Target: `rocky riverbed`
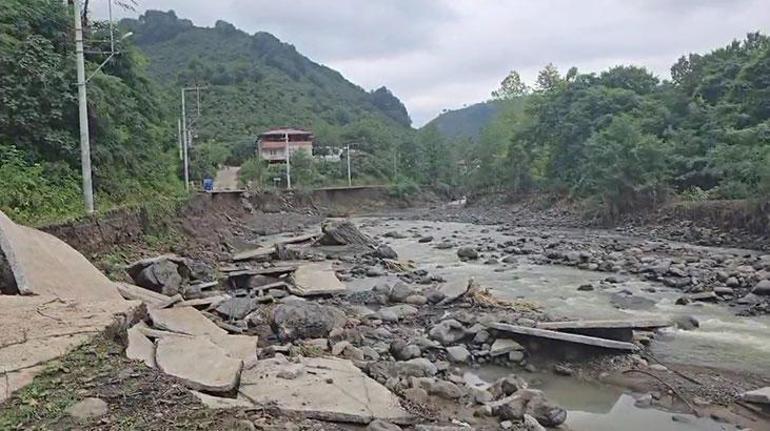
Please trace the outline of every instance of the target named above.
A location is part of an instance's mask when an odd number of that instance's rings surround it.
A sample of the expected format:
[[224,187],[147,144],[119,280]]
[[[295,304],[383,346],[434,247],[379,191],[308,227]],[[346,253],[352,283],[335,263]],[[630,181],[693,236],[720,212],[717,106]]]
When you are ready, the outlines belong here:
[[[539,430],[545,427],[568,430],[689,430],[770,429],[764,392],[750,392],[770,385],[766,364],[770,335],[767,318],[769,296],[764,287],[770,273],[770,258],[761,252],[744,249],[713,248],[584,228],[522,226],[518,223],[481,224],[443,220],[441,214],[452,214],[451,206],[433,210],[331,221],[285,234],[237,237],[237,250],[216,263],[172,255],[147,258],[127,266],[127,280],[142,287],[122,286],[122,295],[145,302],[149,313],[128,331],[128,355],[194,392],[186,401],[232,412],[243,429],[302,429]],[[95,417],[83,418],[88,428],[103,429],[126,418],[109,416],[116,411],[111,404]],[[72,389],[85,397],[105,398],[100,391],[91,386]]]

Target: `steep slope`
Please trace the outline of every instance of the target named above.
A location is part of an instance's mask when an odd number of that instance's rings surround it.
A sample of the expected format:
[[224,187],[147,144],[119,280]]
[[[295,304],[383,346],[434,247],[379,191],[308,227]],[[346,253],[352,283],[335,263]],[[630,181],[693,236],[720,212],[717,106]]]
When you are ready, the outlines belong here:
[[149,73],[170,90],[178,91],[181,86],[196,83],[210,87],[201,94],[202,115],[197,132],[202,140],[212,139],[223,143],[248,142],[265,129],[278,126],[289,126],[313,128],[321,145],[336,145],[342,143],[346,129],[361,123],[374,123],[395,133],[410,130],[411,121],[403,104],[384,87],[372,92],[368,92],[347,80],[337,71],[314,62],[297,52],[293,46],[282,42],[269,33],[261,32],[250,35],[223,21],[218,21],[213,28],[196,27],[191,21],[177,18],[173,11],[163,12],[150,10],[137,19],[123,19],[120,24],[125,30],[135,32],[134,40],[150,60]]
[[435,125],[438,130],[445,139],[470,139],[474,141],[478,141],[482,129],[490,124],[499,115],[501,108],[501,103],[497,101],[488,101],[471,105],[467,107],[455,110],[450,110],[442,113],[426,125]]

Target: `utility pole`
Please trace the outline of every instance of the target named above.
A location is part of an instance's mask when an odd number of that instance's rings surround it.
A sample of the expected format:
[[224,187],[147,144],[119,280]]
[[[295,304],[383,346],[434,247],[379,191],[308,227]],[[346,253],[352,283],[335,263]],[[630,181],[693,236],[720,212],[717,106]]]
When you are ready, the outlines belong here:
[[178,117],[178,143],[179,159],[183,161],[183,143],[182,126],[182,122],[181,117]]
[[80,140],[82,185],[83,194],[86,212],[90,214],[94,212],[94,203],[90,149],[86,86],[84,55],[80,0],[74,0],[74,17],[76,53],[76,68],[78,93]]
[[189,178],[188,155],[188,143],[189,139],[187,129],[186,118],[185,95],[185,88],[182,88],[181,93],[181,101],[182,117],[181,122],[182,126],[183,152],[183,162],[184,176],[185,190],[189,192]]
[[287,185],[287,189],[291,189],[291,182],[290,159],[290,152],[289,137],[288,132],[285,135],[285,153],[286,169]]
[[[200,90],[209,88],[207,87],[199,87],[196,83],[196,87],[183,87],[181,90],[181,106],[182,114],[181,118],[182,144],[182,157],[184,168],[184,173],[185,189],[189,192],[189,147],[192,139],[192,133],[187,126],[192,125],[192,122],[200,118]],[[197,95],[197,116],[188,125],[186,114],[186,107],[185,92],[195,90]]]
[[346,145],[347,155],[347,170],[348,186],[351,187],[352,185],[351,167],[350,152],[350,145],[348,144]]

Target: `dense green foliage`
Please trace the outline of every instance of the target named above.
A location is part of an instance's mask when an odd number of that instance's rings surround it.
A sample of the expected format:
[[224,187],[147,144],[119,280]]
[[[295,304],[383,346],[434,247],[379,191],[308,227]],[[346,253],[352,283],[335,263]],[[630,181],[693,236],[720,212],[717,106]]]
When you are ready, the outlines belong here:
[[446,110],[428,123],[430,125],[435,125],[444,138],[449,140],[460,139],[469,139],[473,141],[478,141],[483,129],[496,119],[500,112],[502,104],[496,100],[489,101],[475,104],[455,110]]
[[[71,14],[58,0],[8,0],[0,11],[0,153],[0,184],[4,185],[0,198],[0,208],[19,220],[39,222],[75,216],[81,214],[79,137],[75,77],[74,45]],[[165,115],[151,83],[144,74],[142,56],[129,45],[123,45],[121,54],[94,75],[88,85],[90,129],[94,184],[97,204],[102,208],[112,205],[143,201],[146,197],[178,193],[180,187],[170,149],[174,144],[173,129],[167,126]],[[88,41],[106,40],[105,31],[98,23],[84,29]],[[88,56],[86,70],[89,75],[105,57],[101,55]],[[104,42],[89,42],[87,50],[105,50]]]
[[660,202],[671,192],[713,198],[748,198],[770,196],[770,38],[760,34],[749,34],[747,38],[704,55],[692,54],[679,60],[672,68],[672,81],[661,81],[642,67],[618,66],[597,74],[580,74],[574,67],[563,77],[551,64],[541,72],[534,89],[513,85],[521,81],[506,78],[497,94],[505,107],[499,117],[483,130],[479,144],[459,161],[468,166],[465,184],[470,187],[524,192],[538,190],[565,192],[574,197],[599,199],[611,215]]

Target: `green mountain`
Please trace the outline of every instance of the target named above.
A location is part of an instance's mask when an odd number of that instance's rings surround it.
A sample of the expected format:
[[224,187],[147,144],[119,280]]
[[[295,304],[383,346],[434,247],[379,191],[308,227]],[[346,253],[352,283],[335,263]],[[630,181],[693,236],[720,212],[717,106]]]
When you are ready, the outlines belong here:
[[133,40],[149,59],[148,73],[168,89],[169,106],[178,106],[179,88],[196,84],[209,86],[200,94],[202,114],[197,127],[198,141],[214,141],[228,145],[237,159],[245,158],[250,152],[255,137],[267,129],[282,126],[291,126],[312,129],[316,134],[319,145],[339,145],[360,138],[363,129],[371,128],[384,129],[389,134],[397,135],[411,132],[411,121],[404,105],[385,87],[369,92],[345,79],[339,72],[314,62],[301,54],[292,46],[263,31],[250,35],[223,21],[217,21],[213,28],[197,27],[189,20],[177,18],[173,11],[165,12],[150,10],[137,19],[125,19],[120,22],[121,29],[134,32]]
[[445,138],[450,140],[459,139],[470,139],[474,141],[478,140],[481,134],[482,129],[489,125],[500,113],[502,106],[499,101],[492,100],[485,102],[478,103],[459,109],[445,111],[429,122],[428,125],[435,125],[441,135]]

